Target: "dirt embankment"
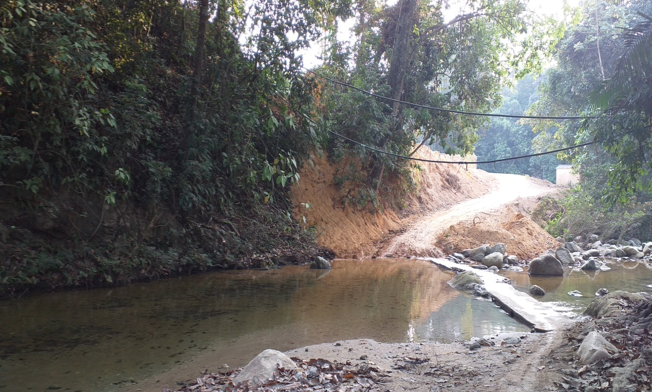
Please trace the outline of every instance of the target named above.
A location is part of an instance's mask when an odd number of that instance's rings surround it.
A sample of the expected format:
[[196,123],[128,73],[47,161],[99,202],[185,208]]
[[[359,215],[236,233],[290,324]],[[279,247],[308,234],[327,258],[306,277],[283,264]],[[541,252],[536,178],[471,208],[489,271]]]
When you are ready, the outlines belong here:
[[[486,243],[506,243],[508,252],[523,258],[533,258],[554,246],[554,239],[529,218],[529,212],[541,197],[558,191],[557,187],[545,181],[517,175],[493,174],[463,165],[422,163],[410,171],[417,190],[402,196],[405,207],[399,210],[385,206],[373,213],[353,203],[345,203],[350,189],[335,185],[336,174],[343,167],[330,163],[326,157],[313,155],[312,160],[301,170],[301,181],[292,188],[295,218],[316,229],[320,245],[331,248],[339,258],[359,258],[390,255],[394,257],[425,256],[437,256]],[[415,155],[423,159],[440,160],[462,160],[423,148]]]

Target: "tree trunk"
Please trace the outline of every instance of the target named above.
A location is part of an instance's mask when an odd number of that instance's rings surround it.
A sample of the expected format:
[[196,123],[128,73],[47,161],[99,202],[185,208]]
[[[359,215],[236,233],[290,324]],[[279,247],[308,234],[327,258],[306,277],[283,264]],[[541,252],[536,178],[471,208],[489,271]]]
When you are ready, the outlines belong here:
[[[418,0],[401,0],[399,3],[399,12],[392,54],[388,76],[388,83],[391,89],[392,99],[401,99],[403,94],[405,78],[409,67],[410,59],[410,38],[413,33],[414,25],[416,21],[416,12]],[[392,116],[395,117],[398,115],[399,104],[394,102]]]
[[206,31],[209,14],[209,0],[200,0],[199,5],[199,21],[196,46],[195,53],[193,74],[192,105],[194,107],[196,103],[199,92],[199,86],[201,82],[204,66],[205,53]]

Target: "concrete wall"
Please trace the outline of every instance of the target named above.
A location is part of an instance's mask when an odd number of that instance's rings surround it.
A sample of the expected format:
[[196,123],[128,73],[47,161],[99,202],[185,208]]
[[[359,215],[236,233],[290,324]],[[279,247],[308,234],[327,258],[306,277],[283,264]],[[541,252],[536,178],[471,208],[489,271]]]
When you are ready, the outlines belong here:
[[573,174],[571,165],[559,165],[556,169],[556,185],[569,186],[579,183],[580,179],[578,174]]

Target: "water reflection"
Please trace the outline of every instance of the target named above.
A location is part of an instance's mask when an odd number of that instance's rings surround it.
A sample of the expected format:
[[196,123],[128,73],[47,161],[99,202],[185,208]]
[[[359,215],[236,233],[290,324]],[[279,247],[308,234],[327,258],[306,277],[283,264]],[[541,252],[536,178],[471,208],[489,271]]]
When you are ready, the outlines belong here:
[[[646,291],[650,293],[652,286],[648,286],[652,281],[652,267],[643,262],[621,262],[611,261],[607,264],[611,269],[607,271],[583,271],[577,268],[568,270],[564,277],[538,277],[530,276],[526,273],[501,272],[501,274],[511,279],[515,288],[527,292],[530,286],[534,284],[538,285],[546,291],[546,295],[538,299],[544,302],[553,302],[562,307],[572,309],[575,314],[581,313],[595,297],[595,293],[601,288],[607,288],[610,292],[620,290],[635,292]],[[582,293],[583,297],[573,297],[567,293],[577,289]]]
[[214,368],[224,363],[239,367],[265,348],[284,350],[312,344],[348,339],[369,338],[384,342],[427,341],[449,342],[455,339],[525,328],[502,314],[492,304],[461,295],[446,284],[453,274],[441,271],[427,262],[412,260],[338,260],[330,272],[291,267],[273,271],[245,271],[210,274],[129,286],[116,289],[37,295],[17,301],[0,302],[0,391],[42,391],[52,387],[75,391],[103,391],[122,390],[133,382],[174,368],[180,380],[190,378],[208,367]]

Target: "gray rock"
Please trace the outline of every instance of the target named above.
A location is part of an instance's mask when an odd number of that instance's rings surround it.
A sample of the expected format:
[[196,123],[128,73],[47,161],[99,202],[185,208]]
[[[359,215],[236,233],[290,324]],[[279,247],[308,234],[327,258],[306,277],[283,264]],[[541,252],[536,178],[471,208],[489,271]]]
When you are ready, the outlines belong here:
[[502,268],[503,262],[503,254],[499,252],[495,252],[488,255],[484,256],[481,262],[488,267],[496,266],[498,268]]
[[585,271],[596,271],[600,269],[598,265],[596,263],[595,259],[589,259],[585,264],[581,266],[581,269]]
[[463,254],[459,253],[453,253],[453,256],[458,259],[461,260],[462,260],[466,257]]
[[566,242],[565,244],[565,248],[571,252],[581,252],[582,250],[577,244],[577,243],[573,241],[574,242]]
[[599,236],[595,234],[591,234],[589,237],[589,241],[593,243],[594,242],[598,241],[599,240]]
[[469,347],[470,350],[472,351],[477,350],[481,348],[481,345],[479,341],[474,341],[476,342],[471,343]]
[[643,244],[642,243],[639,239],[635,238],[631,238],[629,241],[629,244],[636,247],[639,247]]
[[605,288],[600,288],[595,294],[596,297],[601,297],[608,294],[609,292],[609,290]]
[[636,303],[641,301],[645,298],[639,294],[636,294],[618,290],[601,297],[596,298],[592,301],[584,312],[584,314],[596,318],[608,317],[617,315],[621,313],[621,308],[624,303]]
[[331,265],[330,265],[329,261],[320,256],[318,256],[316,260],[313,261],[310,265],[310,269],[331,269]]
[[297,367],[295,363],[285,354],[276,350],[267,349],[254,358],[249,363],[233,381],[235,385],[246,382],[252,383],[256,385],[264,383],[274,377],[274,374],[278,367],[281,367],[287,369],[296,369]]
[[493,253],[498,252],[505,256],[506,253],[506,248],[505,244],[502,243],[498,243],[491,248],[489,253]]
[[627,255],[623,249],[619,248],[617,249],[616,249],[614,253],[616,257],[620,257],[620,258],[628,256]]
[[594,363],[600,360],[608,359],[612,357],[612,355],[618,352],[617,348],[607,341],[601,334],[596,331],[591,331],[584,339],[577,352],[581,363],[586,365]]
[[[490,247],[486,244],[479,247],[473,249],[469,249],[462,251],[463,255],[472,259],[479,262],[481,261],[483,257],[489,253]],[[475,259],[479,257],[480,259],[478,260]]]
[[582,241],[582,236],[577,236],[575,237],[574,237],[573,241],[576,243],[581,243]]
[[568,296],[569,295],[573,297],[583,297],[582,293],[581,292],[577,290],[573,290],[573,291],[568,292]]
[[648,254],[652,253],[652,242],[647,242],[643,247],[643,252],[644,254]]
[[595,241],[597,242],[592,243],[590,247],[593,249],[597,249],[603,245],[604,244],[600,241]]
[[639,251],[636,255],[632,256],[632,257],[636,259],[640,259],[644,257],[645,255],[644,253],[640,252]]
[[518,257],[514,255],[509,255],[508,257],[507,255],[505,259],[504,257],[504,263],[505,261],[509,264],[514,265],[518,264]]
[[537,296],[543,296],[546,294],[544,289],[537,285],[532,285],[529,290],[530,294]]
[[555,255],[556,257],[562,264],[567,265],[574,264],[574,260],[569,250],[565,248],[560,248],[556,250]]
[[563,276],[563,268],[561,262],[553,256],[549,254],[545,254],[539,259],[535,259],[530,262],[529,270],[529,274],[535,276],[541,275],[550,276]]
[[471,265],[471,268],[482,270],[486,270],[489,268],[486,266],[481,264],[477,264],[475,265]]
[[508,345],[517,345],[521,343],[521,340],[517,337],[507,337],[503,342]]
[[488,292],[484,286],[480,284],[475,284],[474,287],[473,291],[473,295],[487,298],[489,297],[489,293]]
[[623,247],[622,248],[623,252],[628,256],[633,256],[639,253],[639,251],[636,247],[630,246],[625,246]]
[[599,257],[600,255],[600,251],[596,249],[591,249],[587,251],[586,251],[583,256],[594,257]]
[[453,279],[448,282],[450,286],[458,290],[471,291],[475,289],[475,285],[481,285],[484,283],[474,272],[470,271],[466,271],[456,275]]

